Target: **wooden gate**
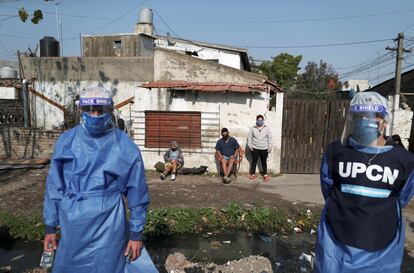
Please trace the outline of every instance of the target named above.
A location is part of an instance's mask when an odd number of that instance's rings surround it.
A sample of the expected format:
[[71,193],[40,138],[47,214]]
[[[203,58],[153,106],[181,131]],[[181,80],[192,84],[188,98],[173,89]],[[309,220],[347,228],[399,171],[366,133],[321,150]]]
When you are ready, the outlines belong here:
[[341,137],[346,117],[346,110],[349,104],[349,100],[319,100],[289,99],[284,99],[284,106],[282,132],[282,146],[281,169],[282,173],[319,173],[320,161],[326,146],[331,142]]

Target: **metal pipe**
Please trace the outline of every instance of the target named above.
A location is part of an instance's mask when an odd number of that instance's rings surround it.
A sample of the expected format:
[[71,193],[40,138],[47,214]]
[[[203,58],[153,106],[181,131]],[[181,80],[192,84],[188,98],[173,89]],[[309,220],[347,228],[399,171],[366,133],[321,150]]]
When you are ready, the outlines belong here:
[[23,105],[24,123],[24,128],[28,128],[29,126],[29,118],[28,101],[28,93],[27,80],[25,79],[23,79],[22,84],[22,91]]

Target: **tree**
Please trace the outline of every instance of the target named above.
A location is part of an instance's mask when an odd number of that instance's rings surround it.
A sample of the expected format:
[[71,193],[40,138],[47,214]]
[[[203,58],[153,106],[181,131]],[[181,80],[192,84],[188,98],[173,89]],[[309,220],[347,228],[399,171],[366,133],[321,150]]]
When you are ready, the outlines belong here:
[[[31,22],[34,24],[38,24],[43,18],[43,16],[42,11],[38,9],[39,10],[35,10],[32,16]],[[21,8],[18,12],[18,15],[20,19],[22,22],[26,22],[29,16],[29,15],[25,8]]]
[[305,70],[298,78],[298,88],[302,91],[313,91],[320,92],[337,90],[340,85],[337,72],[333,68],[333,67],[322,60],[321,59],[319,65],[314,62],[310,62],[306,65]]
[[[38,24],[42,19],[43,21],[43,14],[41,10],[39,9],[36,10],[35,9],[32,15],[31,22],[34,24]],[[18,11],[18,15],[20,19],[22,22],[26,22],[29,17],[29,14],[27,10],[23,7]],[[46,2],[52,1],[54,0],[43,0]]]
[[294,56],[287,53],[282,53],[268,61],[263,61],[259,66],[254,67],[253,71],[267,76],[269,80],[275,82],[279,85],[285,90],[290,90],[296,83],[297,78],[299,69],[299,64],[302,59],[302,55]]

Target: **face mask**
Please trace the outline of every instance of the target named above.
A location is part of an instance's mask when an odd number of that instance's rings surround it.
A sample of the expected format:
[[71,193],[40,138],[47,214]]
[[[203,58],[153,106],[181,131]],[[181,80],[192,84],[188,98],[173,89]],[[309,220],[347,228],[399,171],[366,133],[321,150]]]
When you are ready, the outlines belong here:
[[83,112],[82,115],[82,121],[83,125],[88,131],[91,135],[100,135],[105,133],[108,132],[112,123],[112,116],[108,113],[101,115],[97,116],[93,116],[87,113],[88,112]]
[[256,123],[257,126],[259,127],[263,126],[264,122],[263,120],[257,120]]
[[229,135],[222,135],[223,139],[227,140],[229,137]]
[[379,127],[379,122],[365,119],[358,119],[353,122],[352,134],[352,138],[360,144],[366,146],[370,144],[382,134],[378,131]]

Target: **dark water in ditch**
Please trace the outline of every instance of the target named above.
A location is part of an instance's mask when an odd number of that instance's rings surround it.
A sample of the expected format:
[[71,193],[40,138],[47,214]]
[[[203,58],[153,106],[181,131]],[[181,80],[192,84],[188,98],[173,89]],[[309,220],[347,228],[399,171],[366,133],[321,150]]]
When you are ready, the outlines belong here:
[[[177,235],[165,237],[150,238],[145,243],[147,249],[160,271],[161,272],[167,272],[163,266],[168,255],[175,252],[181,252],[190,260],[197,262],[223,264],[230,260],[236,260],[251,255],[261,255],[269,258],[272,262],[274,272],[301,272],[299,268],[306,268],[306,272],[311,272],[309,263],[298,258],[303,253],[310,254],[313,249],[315,239],[315,235],[303,234],[297,234],[290,236],[286,236],[270,235],[262,233],[234,232]],[[38,267],[42,250],[42,242],[26,242],[22,240],[13,240],[1,239],[0,244],[0,268],[4,266],[12,266],[12,272],[21,272],[33,268]],[[414,272],[414,260],[405,254],[402,273]]]

